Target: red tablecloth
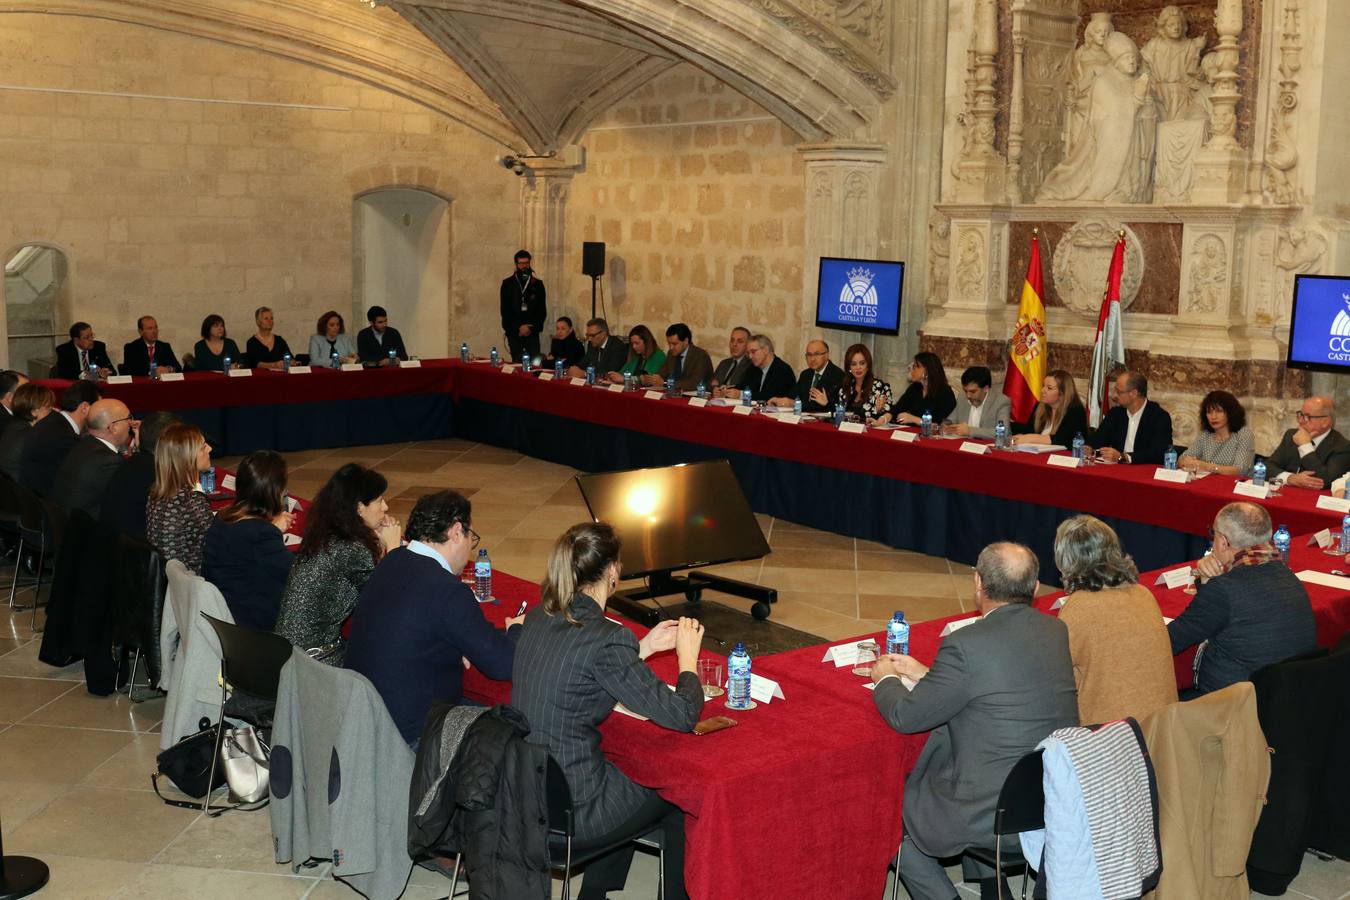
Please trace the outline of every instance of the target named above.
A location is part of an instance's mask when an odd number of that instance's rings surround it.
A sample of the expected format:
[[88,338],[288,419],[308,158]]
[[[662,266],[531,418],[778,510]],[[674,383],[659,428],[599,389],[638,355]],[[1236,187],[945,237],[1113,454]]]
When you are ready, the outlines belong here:
[[[908,443],[892,439],[890,430],[872,429],[864,434],[841,433],[823,422],[788,425],[763,415],[737,415],[727,406],[692,407],[685,398],[651,400],[641,392],[623,394],[556,381],[543,382],[522,373],[507,374],[486,365],[452,363],[454,394],[485,401],[727,449],[900,480],[922,482],[956,490],[1122,518],[1193,534],[1205,534],[1217,509],[1233,498],[1234,477],[1212,475],[1183,486],[1154,480],[1154,466],[1096,465],[1073,470],[1049,465],[1044,455],[991,451],[981,456],[960,452],[961,440],[939,439]],[[1287,487],[1280,496],[1262,502],[1275,520],[1296,532],[1309,532],[1340,523],[1339,513],[1316,509],[1317,492]]]

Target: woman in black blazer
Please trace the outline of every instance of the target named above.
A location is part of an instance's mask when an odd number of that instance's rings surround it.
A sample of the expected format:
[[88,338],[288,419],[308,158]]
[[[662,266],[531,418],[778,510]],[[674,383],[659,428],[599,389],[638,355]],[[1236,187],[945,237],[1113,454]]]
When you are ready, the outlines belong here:
[[[617,701],[668,729],[690,732],[698,721],[705,700],[696,670],[703,628],[694,618],[661,622],[639,642],[629,629],[605,617],[604,608],[620,577],[620,539],[612,527],[602,523],[573,525],[554,545],[541,588],[542,605],[528,613],[514,654],[511,703],[525,714],[532,728],[527,740],[546,747],[566,775],[574,803],[577,849],[608,844],[662,827],[666,896],[672,900],[686,897],[683,880],[684,814],[653,791],[629,780],[601,751],[598,727],[612,712]],[[634,846],[629,840],[616,851],[588,864],[578,900],[592,900],[623,888]],[[650,654],[673,649],[677,655],[680,672],[674,692],[643,662]]]
[[891,410],[894,421],[903,424],[916,425],[921,423],[923,412],[930,413],[935,424],[940,426],[952,413],[956,406],[956,396],[950,385],[939,357],[929,352],[919,352],[914,358],[909,370],[910,385],[895,403]]
[[270,632],[274,629],[282,595],[294,557],[285,546],[283,535],[291,525],[291,514],[285,510],[286,462],[275,451],[257,451],[243,458],[236,473],[236,495],[233,503],[219,513],[206,532],[201,575],[220,590],[237,625]]
[[1013,444],[1052,444],[1071,448],[1075,436],[1081,435],[1086,439],[1088,432],[1086,411],[1078,395],[1074,378],[1069,372],[1061,369],[1049,372],[1044,376],[1040,398],[1027,422],[1013,424],[1014,433]]

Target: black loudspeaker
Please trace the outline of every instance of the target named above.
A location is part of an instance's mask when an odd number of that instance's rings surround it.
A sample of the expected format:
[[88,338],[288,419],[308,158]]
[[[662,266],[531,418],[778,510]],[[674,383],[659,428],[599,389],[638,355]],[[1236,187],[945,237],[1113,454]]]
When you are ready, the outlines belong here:
[[605,275],[605,242],[583,242],[582,274],[596,277]]

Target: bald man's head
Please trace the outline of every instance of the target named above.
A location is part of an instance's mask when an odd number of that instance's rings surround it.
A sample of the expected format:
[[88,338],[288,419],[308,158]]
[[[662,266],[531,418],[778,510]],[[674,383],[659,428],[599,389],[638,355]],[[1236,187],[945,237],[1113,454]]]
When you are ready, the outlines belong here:
[[1334,427],[1334,405],[1330,397],[1322,395],[1316,395],[1308,398],[1304,401],[1297,416],[1299,425],[1313,437],[1316,438],[1329,431]]
[[808,342],[805,348],[806,361],[809,368],[815,371],[819,371],[825,368],[829,362],[829,353],[828,346],[824,340],[815,339]]
[[132,426],[129,408],[122,401],[114,399],[102,399],[91,405],[86,425],[89,433],[110,443],[120,451],[124,451],[130,444]]

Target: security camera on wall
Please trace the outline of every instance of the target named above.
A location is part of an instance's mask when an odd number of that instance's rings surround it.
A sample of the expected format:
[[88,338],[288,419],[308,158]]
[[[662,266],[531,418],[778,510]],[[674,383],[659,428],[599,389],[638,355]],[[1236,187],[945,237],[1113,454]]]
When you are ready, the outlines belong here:
[[523,176],[527,170],[525,163],[516,157],[511,155],[498,157],[498,163],[504,168],[511,171],[517,176]]

